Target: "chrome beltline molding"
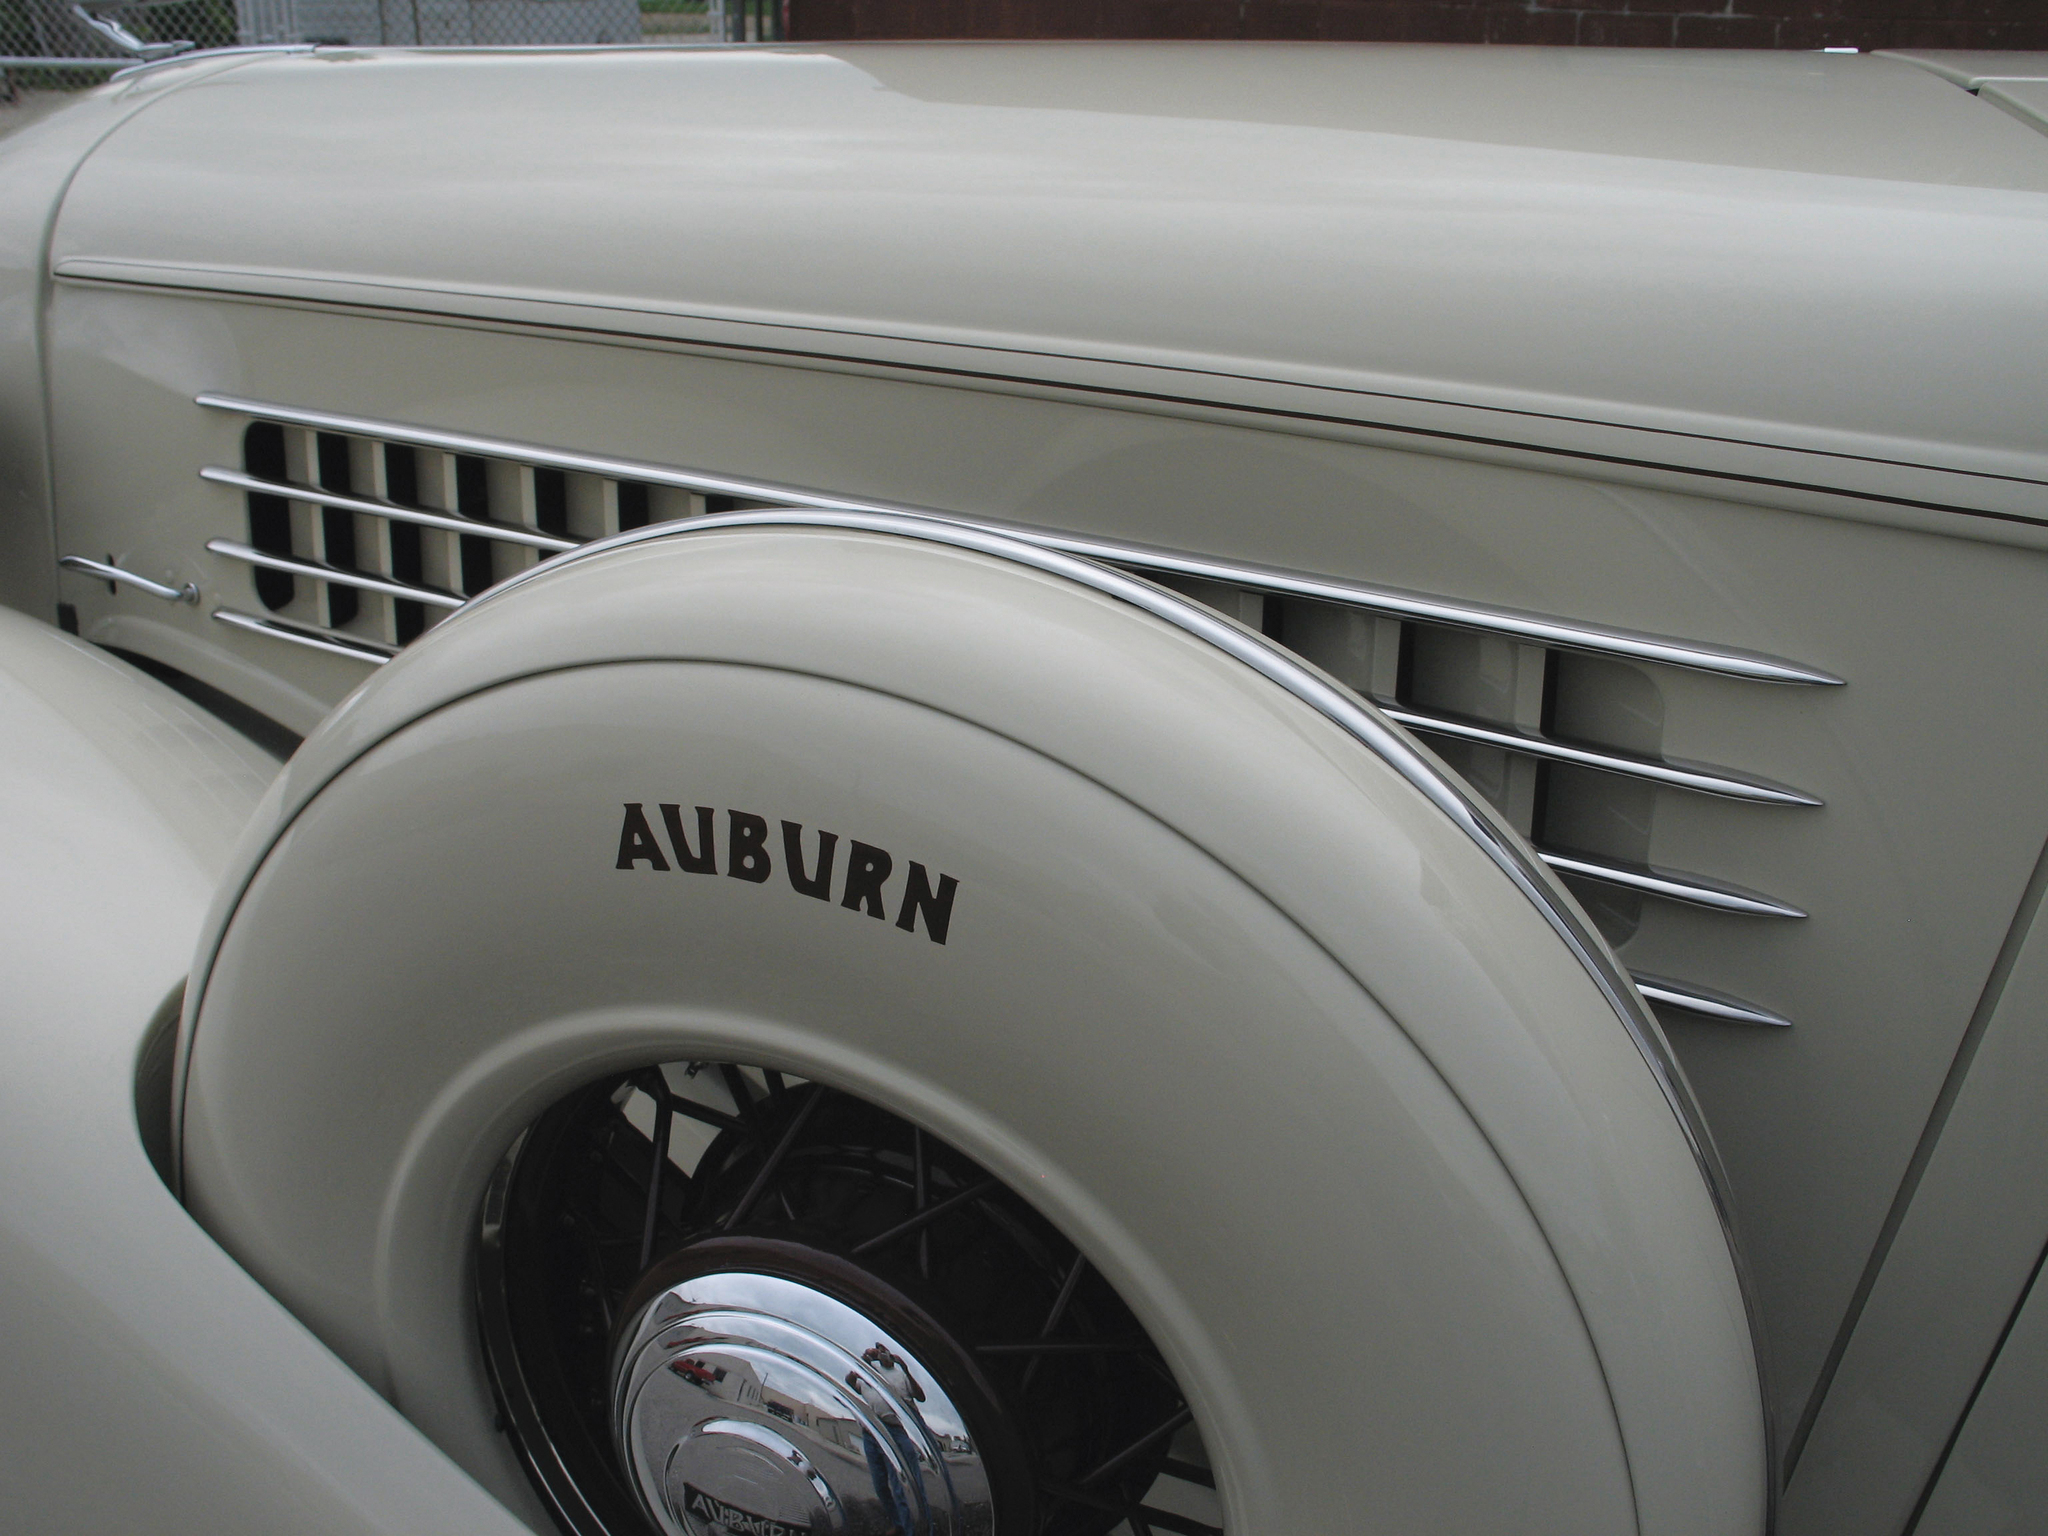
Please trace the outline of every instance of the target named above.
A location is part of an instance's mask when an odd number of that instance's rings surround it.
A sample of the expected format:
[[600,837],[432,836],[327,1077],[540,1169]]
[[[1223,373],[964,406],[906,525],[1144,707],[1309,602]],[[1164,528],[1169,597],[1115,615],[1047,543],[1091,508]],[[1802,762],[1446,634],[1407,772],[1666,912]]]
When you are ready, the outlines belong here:
[[[1599,626],[1395,589],[983,519],[920,507],[852,500],[796,487],[626,459],[613,458],[207,392],[194,398],[204,408],[341,434],[372,437],[453,453],[518,460],[531,465],[792,507],[908,516],[991,529],[1010,539],[1094,561],[1351,606],[1411,621],[1482,630],[1534,644],[1653,662],[1755,682],[1835,686],[1845,681],[1832,673],[1766,654]],[[208,467],[201,477],[251,490],[338,506],[362,500],[258,481],[232,470]],[[493,525],[466,530],[492,537]]]

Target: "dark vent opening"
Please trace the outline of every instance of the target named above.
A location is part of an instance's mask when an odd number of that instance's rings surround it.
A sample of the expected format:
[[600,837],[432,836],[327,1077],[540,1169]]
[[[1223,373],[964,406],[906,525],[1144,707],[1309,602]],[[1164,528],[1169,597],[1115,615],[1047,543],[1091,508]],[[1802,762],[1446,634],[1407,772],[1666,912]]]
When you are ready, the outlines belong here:
[[[418,483],[417,462],[414,450],[403,445],[387,444],[384,448],[385,472],[388,499],[400,505],[418,506]],[[413,527],[414,541],[417,549],[417,528]]]
[[[1664,700],[1655,679],[1630,663],[1560,651],[1551,665],[1544,726],[1555,737],[1609,747],[1654,760],[1663,755]],[[1649,863],[1658,791],[1650,784],[1563,764],[1548,765],[1540,831],[1546,846],[1629,864]],[[1645,905],[1641,895],[1590,881],[1567,880],[1608,942],[1619,947],[1635,936]]]
[[[457,509],[462,515],[486,521],[491,515],[488,482],[488,464],[483,458],[460,455],[456,460]],[[461,588],[465,595],[476,595],[492,585],[494,580],[491,542],[485,538],[465,535],[460,537]]]
[[350,457],[348,440],[339,434],[319,433],[316,438],[318,484],[323,488],[345,492],[351,489]]
[[1555,764],[1539,761],[1534,765],[1535,783],[1529,840],[1542,847],[1559,847],[1551,822],[1550,807],[1554,787],[1552,770]]
[[487,521],[491,515],[488,480],[488,464],[484,459],[472,456],[458,456],[456,460],[457,509],[462,515]]
[[1560,653],[1553,671],[1553,683],[1547,703],[1548,727],[1560,739],[1595,743],[1655,759],[1663,750],[1664,705],[1661,691],[1654,680],[1635,665],[1598,657]]
[[424,564],[422,542],[422,531],[418,525],[393,520],[390,525],[389,530],[393,577],[402,582],[417,585],[424,583]]
[[[267,553],[290,556],[292,552],[289,506],[285,498],[252,492],[247,497],[250,545]],[[243,448],[244,470],[257,478],[276,481],[287,480],[285,441],[282,428],[274,423],[255,422],[245,432]],[[252,572],[258,600],[269,610],[280,610],[291,603],[295,595],[295,580],[289,573],[259,567]]]
[[1286,645],[1286,603],[1279,595],[1269,594],[1264,597],[1260,610],[1261,618],[1260,628],[1265,637],[1279,644]]
[[259,478],[283,482],[288,478],[283,428],[275,423],[255,422],[248,427],[244,440],[244,461],[247,472]]
[[[409,584],[420,585],[425,581],[422,530],[418,525],[392,520],[388,523],[388,537],[393,578]],[[403,645],[418,637],[426,629],[426,611],[423,604],[405,599],[394,599],[393,612],[396,643]],[[413,464],[409,450],[405,456],[409,472]]]
[[706,514],[713,514],[729,512],[737,509],[739,502],[737,496],[708,494],[704,498]]
[[[398,581],[424,585],[425,577],[421,527],[391,519],[388,530],[392,574]],[[418,462],[413,448],[387,443],[383,448],[387,499],[401,505],[418,506]],[[401,599],[392,602],[396,644],[403,645],[417,638],[426,628],[425,606],[420,603]]]
[[[351,570],[357,567],[354,514],[340,509],[321,508],[324,559],[330,564]],[[317,479],[321,488],[346,493],[352,490],[348,439],[337,434],[321,433],[316,436]],[[329,626],[341,629],[359,615],[361,604],[360,593],[352,588],[327,582],[325,592]]]
[[[1554,789],[1552,768],[1556,765],[1540,760],[1535,767],[1535,783],[1534,804],[1529,835],[1531,841],[1541,846],[1558,846],[1552,833],[1550,808]],[[1539,731],[1547,737],[1557,734],[1559,680],[1565,668],[1554,655],[1545,669]]]
[[1619,950],[1631,940],[1640,927],[1645,901],[1641,895],[1596,881],[1591,881],[1565,874],[1561,880],[1579,902],[1601,936],[1611,946]]
[[622,481],[617,486],[618,526],[621,533],[646,526],[650,520],[650,488],[644,483]]
[[565,537],[568,532],[567,485],[565,472],[537,467],[533,472],[536,521],[541,531]]
[[[1545,846],[1628,864],[1648,863],[1657,792],[1654,786],[1561,763],[1550,765],[1543,804],[1543,840]],[[1642,915],[1643,899],[1635,893],[1582,881],[1568,881],[1609,943],[1618,947],[1633,937]]]
[[[329,581],[325,587],[328,626],[335,628],[344,627],[356,618],[360,610],[360,595],[356,589]],[[330,562],[342,566],[353,566],[352,527],[347,538],[338,540],[331,520],[338,515],[329,510],[323,515],[328,521],[327,541]]]
[[1414,707],[1502,725],[1513,725],[1516,720],[1517,688],[1516,648],[1513,642],[1494,635],[1427,625],[1411,625],[1404,660],[1407,664],[1402,699]]
[[460,537],[461,576],[462,591],[465,596],[477,595],[492,585],[494,580],[491,544],[487,539],[465,535]]

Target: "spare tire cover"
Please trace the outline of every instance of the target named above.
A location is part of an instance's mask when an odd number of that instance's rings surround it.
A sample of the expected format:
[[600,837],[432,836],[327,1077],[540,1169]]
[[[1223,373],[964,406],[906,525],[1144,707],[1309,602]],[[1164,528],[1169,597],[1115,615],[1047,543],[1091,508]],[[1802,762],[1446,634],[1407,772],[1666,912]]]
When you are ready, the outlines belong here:
[[661,529],[545,567],[446,622],[355,694],[290,763],[244,844],[202,944],[181,1045],[183,1187],[200,1220],[315,1331],[502,1498],[532,1508],[491,1414],[468,1288],[479,1197],[509,1142],[543,1107],[601,1072],[655,1059],[746,1059],[835,1083],[929,1127],[1027,1195],[1101,1266],[1159,1342],[1203,1424],[1233,1531],[1756,1532],[1764,1519],[1762,1414],[1741,1288],[1697,1152],[1656,1069],[1654,1026],[1572,933],[1569,900],[1411,741],[1255,637],[1145,584],[994,537],[901,518],[746,515]]

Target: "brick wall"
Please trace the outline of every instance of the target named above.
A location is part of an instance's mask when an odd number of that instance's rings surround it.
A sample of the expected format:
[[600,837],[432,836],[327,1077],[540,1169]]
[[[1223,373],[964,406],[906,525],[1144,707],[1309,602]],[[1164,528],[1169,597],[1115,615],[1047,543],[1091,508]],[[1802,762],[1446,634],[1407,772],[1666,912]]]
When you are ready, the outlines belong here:
[[1707,46],[1809,49],[1827,46],[1891,48],[2048,49],[2048,0],[1652,0],[788,0],[790,35],[799,40],[946,38],[1151,38],[1420,41],[1606,46]]

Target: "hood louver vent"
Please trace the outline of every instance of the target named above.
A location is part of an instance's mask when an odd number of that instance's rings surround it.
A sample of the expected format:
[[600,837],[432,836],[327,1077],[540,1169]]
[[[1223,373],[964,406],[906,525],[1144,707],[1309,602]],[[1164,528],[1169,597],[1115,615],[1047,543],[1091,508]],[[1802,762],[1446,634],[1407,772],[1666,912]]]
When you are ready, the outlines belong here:
[[[1664,756],[1647,663],[1769,684],[1836,685],[1841,679],[1779,658],[1387,589],[994,523],[1004,532],[1153,578],[1267,635],[1375,702],[1389,717],[1423,736],[1571,884],[1611,942],[1626,943],[1645,901],[1678,903],[1740,918],[1793,921],[1807,915],[1795,905],[1710,875],[1660,868],[1647,855],[1655,795],[1675,791],[1728,801],[1730,814],[1796,814],[1818,798],[1750,772]],[[200,396],[199,405],[248,417],[242,467],[207,466],[201,477],[246,498],[248,542],[214,539],[207,549],[249,567],[259,612],[220,607],[216,620],[273,639],[379,665],[470,599],[558,553],[647,524],[746,507],[804,506],[951,514],[867,504],[729,477],[222,397]],[[1638,975],[1638,985],[1656,1004],[1719,1021],[1783,1027],[1784,1016],[1711,988],[1661,976]]]
[[[1375,702],[1385,714],[1417,733],[1521,834],[1579,896],[1605,937],[1619,947],[1634,933],[1644,900],[1671,902],[1741,918],[1796,920],[1808,915],[1793,903],[1708,875],[1658,867],[1648,861],[1656,795],[1675,790],[1727,802],[1727,814],[1784,814],[1821,805],[1816,796],[1745,772],[1666,757],[1659,749],[1655,688],[1638,667],[1590,653],[1593,647],[1531,644],[1513,633],[1407,620],[1365,606],[1302,598],[1266,588],[1166,576],[1165,583],[1267,635]],[[1638,985],[1654,1003],[1723,1022],[1785,1027],[1784,1016],[1717,990],[1661,976],[1638,976]],[[1797,681],[1834,682],[1818,673]]]
[[255,593],[267,615],[221,612],[225,621],[287,640],[378,661],[387,658],[469,599],[555,553],[647,523],[706,511],[705,498],[671,487],[368,435],[258,419],[245,431],[243,468],[208,466],[201,476],[247,496],[249,541],[211,540],[209,551],[253,567]]

